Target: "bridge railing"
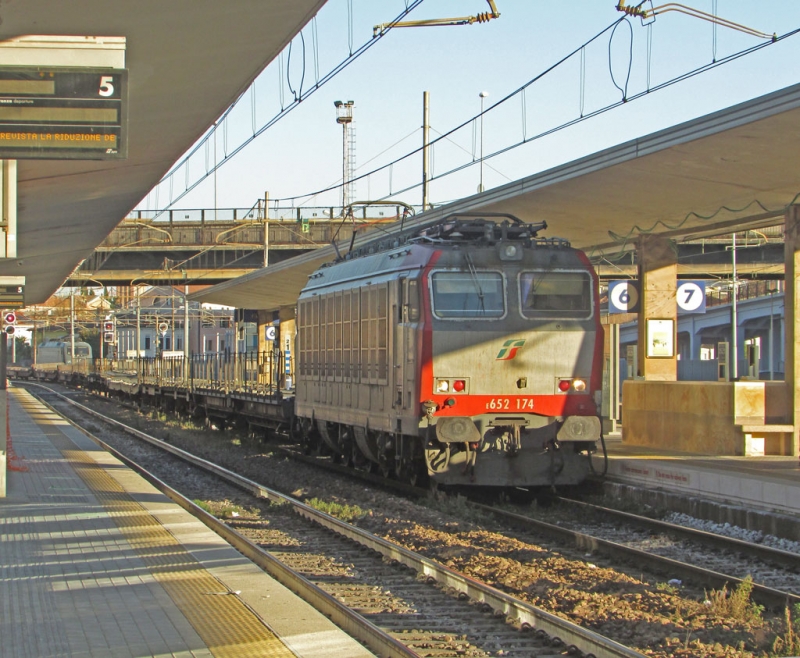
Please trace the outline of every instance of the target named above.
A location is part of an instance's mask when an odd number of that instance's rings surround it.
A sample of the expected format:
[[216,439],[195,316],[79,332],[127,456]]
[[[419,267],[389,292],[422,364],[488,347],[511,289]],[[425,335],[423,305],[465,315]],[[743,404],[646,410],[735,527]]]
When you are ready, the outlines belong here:
[[[170,224],[182,222],[206,222],[247,220],[264,221],[264,205],[257,205],[249,208],[183,209],[155,210],[134,210],[129,213],[125,220],[142,220],[160,224]],[[306,207],[288,206],[274,206],[267,209],[267,218],[271,221],[326,221],[341,222],[343,215],[341,206]],[[396,219],[402,216],[405,209],[403,205],[365,205],[354,208],[352,217],[356,220],[373,219]],[[421,206],[412,206],[414,212],[421,213]]]
[[[269,222],[269,238],[265,240],[263,222],[250,222],[234,224],[220,222],[216,225],[159,227],[139,224],[121,224],[112,231],[96,249],[100,251],[129,249],[138,250],[165,247],[172,248],[184,246],[196,247],[202,246],[263,248],[268,244],[272,247],[283,245],[294,245],[303,248],[329,244],[334,237],[341,241],[349,240],[354,225],[350,222],[315,221],[306,224]],[[371,226],[370,222],[361,222],[355,225],[361,228]]]

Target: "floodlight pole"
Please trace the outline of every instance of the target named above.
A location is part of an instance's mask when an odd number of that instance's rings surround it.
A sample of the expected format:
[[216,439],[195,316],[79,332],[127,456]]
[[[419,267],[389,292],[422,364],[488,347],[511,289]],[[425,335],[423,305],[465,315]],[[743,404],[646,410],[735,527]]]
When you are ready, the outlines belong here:
[[428,200],[429,160],[429,92],[426,90],[423,94],[423,148],[422,155],[423,159],[422,163],[423,167],[422,178],[422,211],[425,212],[428,208]]
[[482,91],[479,95],[481,104],[480,125],[480,180],[478,190],[479,194],[484,191],[483,178],[484,147],[483,135],[484,107],[484,99],[489,95],[487,91]]

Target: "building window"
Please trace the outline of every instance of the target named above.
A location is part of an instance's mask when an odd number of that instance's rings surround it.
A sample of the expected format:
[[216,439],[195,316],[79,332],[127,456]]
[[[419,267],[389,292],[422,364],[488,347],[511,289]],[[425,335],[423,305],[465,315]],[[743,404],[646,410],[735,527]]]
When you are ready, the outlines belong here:
[[151,346],[151,340],[150,336],[145,336],[144,347],[145,350],[150,350]]

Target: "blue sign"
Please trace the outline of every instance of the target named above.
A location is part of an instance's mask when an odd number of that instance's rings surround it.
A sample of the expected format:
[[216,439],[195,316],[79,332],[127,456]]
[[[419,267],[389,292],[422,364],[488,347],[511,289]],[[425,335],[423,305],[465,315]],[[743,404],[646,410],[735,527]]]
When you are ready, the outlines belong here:
[[676,290],[676,300],[679,313],[706,313],[706,304],[705,281],[699,281],[679,281]]
[[608,291],[608,309],[610,314],[627,313],[639,312],[639,299],[638,282],[630,280],[622,280],[620,281],[610,281]]

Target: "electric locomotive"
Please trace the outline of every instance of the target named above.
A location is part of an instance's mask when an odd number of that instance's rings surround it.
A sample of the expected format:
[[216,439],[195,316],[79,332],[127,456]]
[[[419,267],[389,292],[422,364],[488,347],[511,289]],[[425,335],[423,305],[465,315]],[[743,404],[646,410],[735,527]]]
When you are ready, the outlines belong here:
[[295,426],[309,450],[322,448],[360,468],[372,467],[415,484],[427,475],[438,484],[495,487],[532,487],[579,484],[589,474],[591,455],[601,437],[600,404],[603,335],[599,317],[597,276],[585,255],[562,239],[537,237],[547,224],[527,224],[512,215],[453,215],[432,226],[406,232],[384,244],[376,242],[314,272],[298,299],[297,317]]

